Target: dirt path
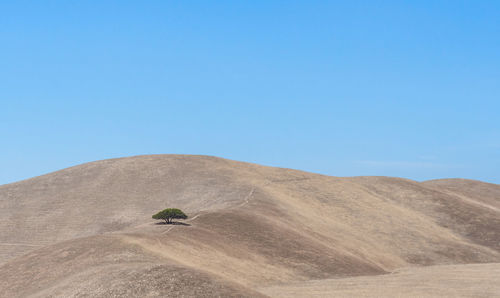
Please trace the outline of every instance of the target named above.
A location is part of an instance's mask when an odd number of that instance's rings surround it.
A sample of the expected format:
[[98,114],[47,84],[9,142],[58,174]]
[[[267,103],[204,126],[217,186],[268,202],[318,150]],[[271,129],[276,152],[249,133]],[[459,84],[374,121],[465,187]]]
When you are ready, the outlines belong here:
[[41,247],[47,245],[45,244],[38,244],[22,243],[0,243],[0,246],[26,246]]

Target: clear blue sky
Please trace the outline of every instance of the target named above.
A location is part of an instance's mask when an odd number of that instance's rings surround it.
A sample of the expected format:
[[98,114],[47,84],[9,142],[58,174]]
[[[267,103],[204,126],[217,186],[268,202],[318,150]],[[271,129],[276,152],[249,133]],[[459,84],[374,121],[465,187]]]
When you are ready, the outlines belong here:
[[337,176],[376,175],[398,176],[419,180],[449,177],[462,177],[500,183],[500,1],[453,1],[47,1],[0,1],[0,184],[12,182],[89,161],[131,155],[165,153],[205,154],[275,166],[294,168]]

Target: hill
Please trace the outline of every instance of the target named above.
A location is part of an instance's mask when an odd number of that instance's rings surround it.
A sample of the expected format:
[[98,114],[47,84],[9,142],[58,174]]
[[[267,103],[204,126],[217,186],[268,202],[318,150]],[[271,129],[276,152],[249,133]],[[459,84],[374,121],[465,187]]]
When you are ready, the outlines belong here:
[[[257,296],[273,293],[263,289],[313,280],[327,280],[359,276],[367,277],[389,273],[399,269],[426,266],[438,269],[442,265],[500,262],[500,186],[469,180],[440,180],[421,183],[405,179],[384,177],[364,177],[338,178],[288,169],[268,167],[207,156],[153,155],[97,161],[11,184],[0,186],[0,265],[0,294],[6,297],[47,296],[162,296],[183,293],[188,296]],[[180,208],[190,216],[189,225],[156,225],[151,219],[152,214],[166,207]]]

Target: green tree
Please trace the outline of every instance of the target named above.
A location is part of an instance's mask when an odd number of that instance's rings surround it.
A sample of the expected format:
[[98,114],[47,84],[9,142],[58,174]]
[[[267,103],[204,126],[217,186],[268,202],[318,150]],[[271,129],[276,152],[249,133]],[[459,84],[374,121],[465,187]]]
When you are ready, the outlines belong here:
[[170,224],[173,223],[172,219],[185,219],[188,217],[184,212],[179,209],[173,208],[168,208],[163,210],[152,216],[153,219],[162,220],[164,220],[166,224]]

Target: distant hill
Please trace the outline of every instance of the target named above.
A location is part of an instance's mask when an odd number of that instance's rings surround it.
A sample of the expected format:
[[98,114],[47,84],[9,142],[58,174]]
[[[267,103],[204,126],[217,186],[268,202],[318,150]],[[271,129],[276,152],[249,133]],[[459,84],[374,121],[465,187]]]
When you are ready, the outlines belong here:
[[[183,293],[188,296],[255,296],[277,293],[269,290],[284,285],[308,281],[379,275],[410,267],[500,262],[500,185],[457,179],[427,181],[422,183],[400,178],[380,177],[338,178],[288,169],[269,167],[206,156],[172,155],[148,155],[92,162],[0,187],[0,265],[0,297],[51,296],[175,296]],[[167,207],[180,208],[190,216],[186,226],[156,225],[151,215]]]

